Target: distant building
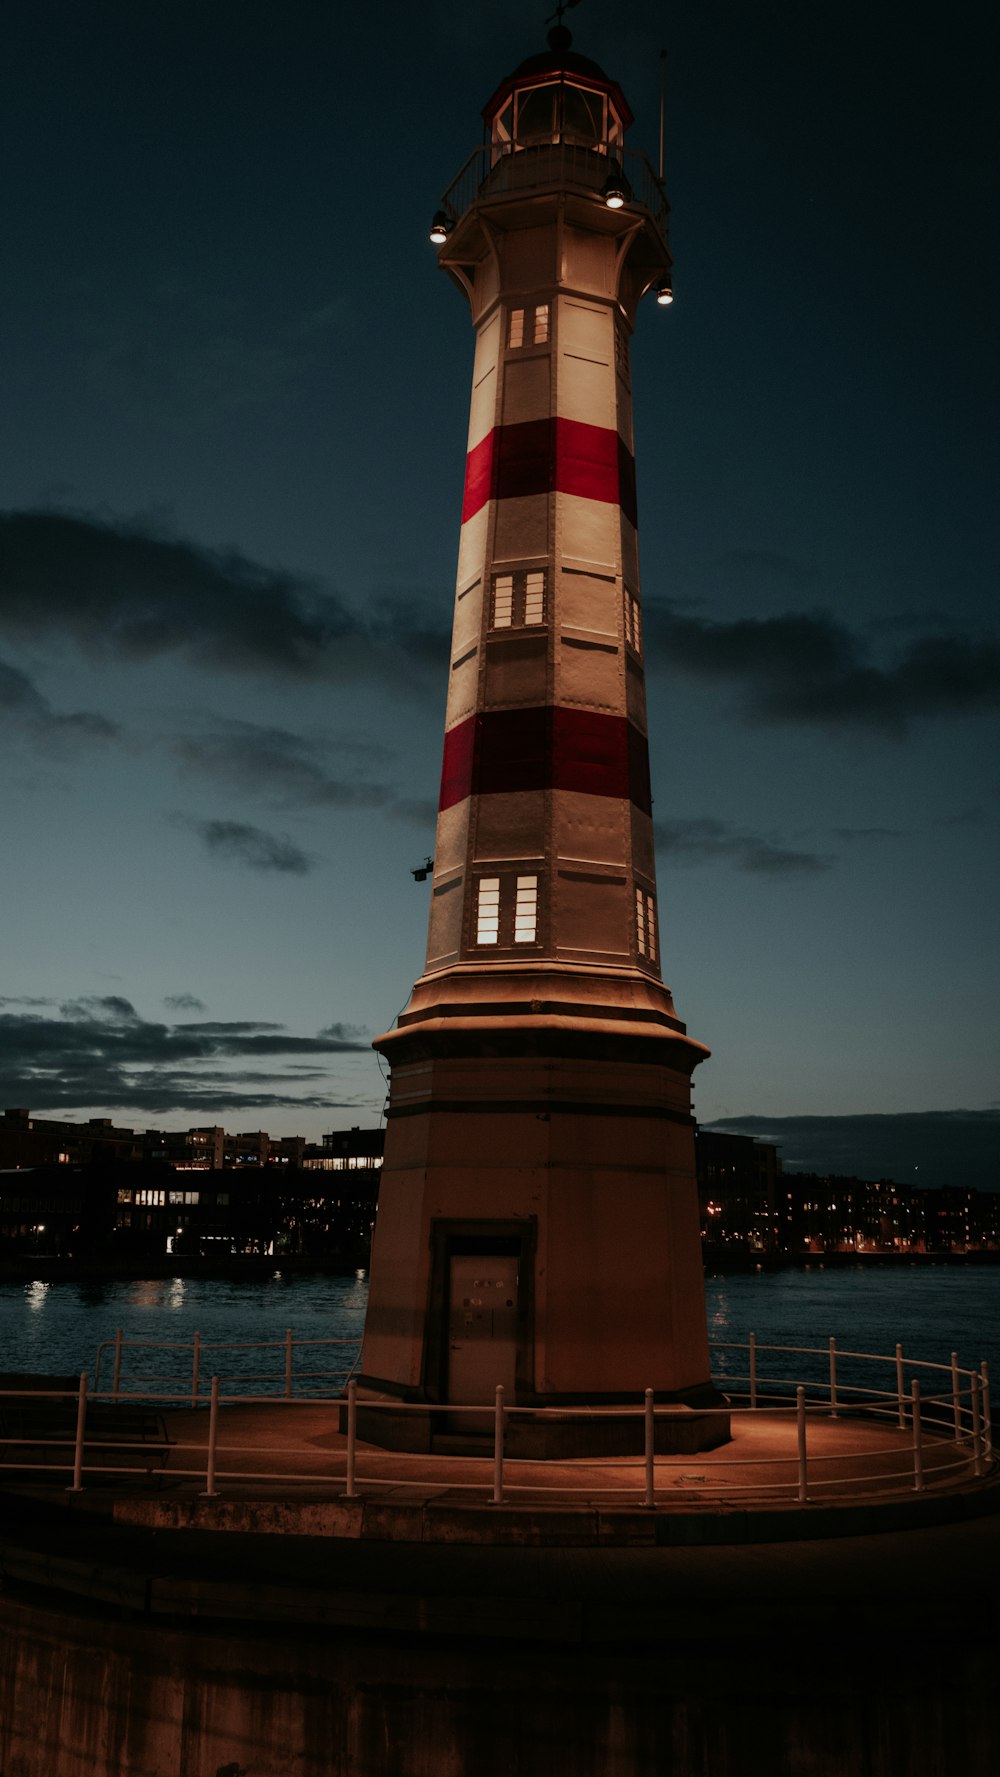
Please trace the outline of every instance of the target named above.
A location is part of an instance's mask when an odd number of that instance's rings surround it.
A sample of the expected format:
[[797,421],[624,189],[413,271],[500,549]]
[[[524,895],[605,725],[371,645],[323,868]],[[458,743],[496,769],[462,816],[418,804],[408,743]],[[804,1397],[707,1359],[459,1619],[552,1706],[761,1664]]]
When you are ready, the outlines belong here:
[[780,1238],[778,1194],[781,1164],[776,1146],[750,1137],[699,1128],[696,1132],[695,1150],[703,1243],[709,1249],[741,1249],[764,1252],[776,1249]]

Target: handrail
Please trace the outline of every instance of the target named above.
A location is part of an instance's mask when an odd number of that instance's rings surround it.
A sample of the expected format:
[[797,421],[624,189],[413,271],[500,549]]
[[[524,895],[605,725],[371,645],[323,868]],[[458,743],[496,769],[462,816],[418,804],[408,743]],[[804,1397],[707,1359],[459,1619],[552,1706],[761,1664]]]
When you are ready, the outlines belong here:
[[640,206],[648,211],[666,241],[669,228],[669,206],[663,185],[644,152],[626,146],[609,152],[606,145],[590,146],[561,141],[524,147],[513,146],[499,155],[486,143],[474,148],[441,198],[441,207],[453,225],[477,202],[487,204],[510,197],[512,193],[571,187],[598,194],[613,160],[624,170],[629,194],[624,209]]
[[[687,1503],[721,1497],[809,1506],[821,1497],[884,1498],[983,1479],[993,1470],[987,1371],[960,1371],[969,1386],[970,1408],[959,1408],[960,1437],[944,1434],[954,1399],[952,1390],[924,1397],[916,1377],[906,1398],[908,1431],[881,1431],[875,1445],[861,1441],[845,1451],[843,1422],[834,1450],[814,1441],[807,1429],[838,1415],[859,1425],[896,1413],[895,1390],[851,1407],[806,1399],[805,1386],[796,1384],[795,1403],[698,1409],[699,1415],[737,1415],[750,1424],[770,1419],[779,1434],[786,1427],[793,1440],[760,1455],[718,1447],[709,1452],[657,1456],[655,1449],[656,1420],[669,1421],[676,1410],[667,1402],[657,1407],[652,1389],[615,1413],[642,1424],[641,1455],[605,1459],[602,1486],[588,1467],[585,1497],[633,1497],[648,1509],[663,1509],[680,1488]],[[76,1389],[0,1389],[0,1403],[47,1400],[62,1403],[62,1416],[0,1432],[0,1471],[70,1473],[72,1491],[80,1492],[92,1476],[137,1476],[137,1465],[106,1459],[128,1451],[150,1478],[160,1472],[155,1458],[168,1462],[171,1481],[202,1479],[206,1497],[215,1498],[221,1483],[268,1482],[344,1485],[346,1498],[357,1498],[360,1488],[427,1487],[433,1457],[422,1458],[419,1478],[396,1473],[409,1453],[367,1448],[364,1459],[382,1472],[358,1475],[358,1390],[352,1377],[340,1402],[346,1407],[346,1467],[331,1451],[333,1474],[318,1447],[274,1442],[273,1432],[259,1443],[221,1442],[222,1407],[276,1404],[272,1395],[222,1394],[219,1376],[212,1377],[207,1441],[183,1433],[205,1415],[182,1415],[174,1431],[152,1440],[114,1436],[115,1418],[94,1421],[93,1410],[110,1402],[115,1415],[121,1403],[133,1399],[190,1407],[188,1388],[151,1396],[90,1392],[85,1371]],[[510,1456],[505,1440],[510,1423],[552,1414],[549,1407],[507,1405],[500,1385],[489,1403],[365,1401],[365,1413],[481,1416],[487,1434],[481,1456],[464,1459],[466,1479],[448,1469],[447,1489],[480,1494],[499,1506],[518,1493],[581,1495],[566,1481],[567,1458]],[[272,1457],[277,1450],[285,1460],[283,1468],[223,1466],[241,1458]],[[935,1404],[949,1409],[945,1419],[932,1430],[925,1410]],[[559,1408],[560,1418],[592,1418],[595,1408]],[[329,1396],[300,1397],[297,1404],[330,1407]],[[556,1479],[537,1481],[537,1473],[554,1470]],[[488,1428],[493,1427],[491,1466]]]

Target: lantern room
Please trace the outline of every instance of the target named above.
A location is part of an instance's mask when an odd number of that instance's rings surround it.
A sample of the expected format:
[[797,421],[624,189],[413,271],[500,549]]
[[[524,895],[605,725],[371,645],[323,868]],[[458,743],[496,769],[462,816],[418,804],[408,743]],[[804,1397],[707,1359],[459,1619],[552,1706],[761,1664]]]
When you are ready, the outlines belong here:
[[620,153],[624,133],[633,119],[620,88],[593,61],[572,52],[570,31],[558,26],[548,33],[549,52],[528,59],[505,81],[484,109],[491,165],[510,154],[558,143],[614,156]]

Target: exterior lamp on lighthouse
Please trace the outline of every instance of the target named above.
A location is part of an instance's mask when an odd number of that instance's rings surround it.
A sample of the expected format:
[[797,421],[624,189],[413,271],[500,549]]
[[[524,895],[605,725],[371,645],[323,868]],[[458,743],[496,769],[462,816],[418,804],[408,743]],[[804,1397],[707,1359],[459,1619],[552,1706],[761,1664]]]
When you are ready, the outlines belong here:
[[444,211],[440,210],[433,216],[429,237],[432,244],[441,245],[446,241],[453,228],[453,224]]
[[672,286],[670,280],[664,280],[658,284],[656,291],[656,300],[659,306],[669,306],[674,301]]
[[612,162],[608,175],[603,184],[601,193],[608,208],[614,210],[622,209],[630,194],[628,184],[616,163]]

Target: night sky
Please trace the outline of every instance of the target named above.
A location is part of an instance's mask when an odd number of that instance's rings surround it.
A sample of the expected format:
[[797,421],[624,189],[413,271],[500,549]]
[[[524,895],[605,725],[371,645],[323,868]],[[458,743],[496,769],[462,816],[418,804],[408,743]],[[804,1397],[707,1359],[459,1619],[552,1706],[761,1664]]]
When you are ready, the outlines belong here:
[[[479,139],[481,106],[507,71],[544,46],[546,8],[517,0],[346,8],[315,0],[7,0],[0,84],[3,239],[0,272],[0,899],[0,1102],[51,1115],[106,1115],[137,1127],[213,1123],[307,1134],[379,1119],[386,1091],[369,1038],[390,1026],[423,964],[429,891],[409,873],[432,848],[473,349],[468,313],[425,237],[440,196]],[[761,1118],[790,1163],[823,1163],[838,1118],[881,1115],[879,1156],[862,1141],[851,1168],[913,1177],[923,1132],[954,1132],[958,1177],[987,1183],[983,1139],[996,1143],[1000,638],[997,625],[997,200],[992,12],[882,5],[673,7],[587,0],[569,15],[576,47],[621,82],[638,119],[629,141],[656,155],[660,47],[671,51],[666,160],[676,264],[674,308],[642,307],[634,346],[639,514],[665,978],[692,1033],[714,1051],[695,1079],[699,1120]]]

